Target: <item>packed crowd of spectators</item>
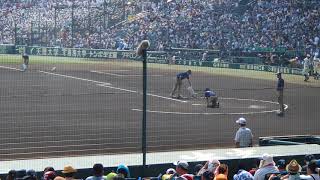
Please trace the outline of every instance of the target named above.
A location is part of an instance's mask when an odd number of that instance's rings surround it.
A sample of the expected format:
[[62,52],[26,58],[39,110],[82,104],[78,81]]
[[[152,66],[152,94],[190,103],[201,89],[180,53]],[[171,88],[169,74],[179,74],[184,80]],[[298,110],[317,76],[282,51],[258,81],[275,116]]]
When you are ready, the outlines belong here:
[[[223,163],[216,159],[207,161],[203,163],[192,166],[186,161],[180,161],[173,163],[174,167],[168,169],[164,172],[162,172],[156,177],[143,178],[147,180],[151,179],[158,180],[228,180],[226,179],[241,180],[296,180],[302,179],[309,180],[319,180],[320,160],[315,159],[314,155],[306,155],[303,162],[299,162],[294,159],[287,161],[284,159],[279,159],[275,161],[272,155],[264,154],[257,159],[253,165],[243,160],[239,160],[236,169],[230,169],[227,163]],[[14,170],[10,170],[7,176],[6,180],[35,180],[39,179],[44,180],[73,180],[78,178],[88,180],[110,180],[141,179],[138,177],[132,177],[130,174],[130,170],[127,166],[122,164],[111,171],[106,171],[102,164],[97,163],[93,165],[92,172],[92,176],[86,177],[79,177],[77,174],[77,169],[69,165],[65,166],[62,171],[57,171],[52,167],[46,167],[43,172],[36,173],[35,171],[31,169],[27,171],[23,170],[16,171]]]
[[[147,38],[151,40],[152,48],[160,50],[170,47],[198,48],[209,49],[224,49],[233,50],[257,47],[281,47],[292,49],[303,47],[317,49],[319,45],[320,19],[320,7],[318,1],[314,0],[303,1],[291,0],[253,0],[245,6],[239,6],[239,0],[188,0],[134,1],[106,0],[61,0],[57,1],[49,0],[1,0],[0,7],[0,26],[4,28],[0,29],[0,43],[15,43],[15,37],[26,40],[22,43],[35,43],[50,46],[122,49],[134,49],[141,40]],[[239,7],[243,9],[242,13],[238,12]]]

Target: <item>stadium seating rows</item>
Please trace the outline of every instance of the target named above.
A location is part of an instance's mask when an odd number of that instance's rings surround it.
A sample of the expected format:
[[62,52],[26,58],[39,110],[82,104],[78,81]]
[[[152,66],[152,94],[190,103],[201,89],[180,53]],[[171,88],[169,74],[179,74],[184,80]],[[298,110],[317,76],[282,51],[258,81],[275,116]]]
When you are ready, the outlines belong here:
[[[273,0],[263,1],[259,0],[251,1],[244,6],[240,5],[238,0],[213,1],[209,0],[198,0],[186,1],[182,0],[162,1],[130,1],[108,0],[87,1],[73,0],[48,1],[40,0],[17,0],[13,2],[8,0],[1,0],[0,13],[0,28],[0,43],[14,43],[17,36],[16,42],[23,44],[34,44],[52,46],[97,48],[124,49],[134,49],[141,40],[147,38],[151,40],[152,48],[160,50],[164,48],[176,47],[232,50],[253,47],[282,47],[294,49],[301,47],[311,48],[315,51],[319,51],[320,13],[320,6],[316,0],[300,1]],[[73,24],[74,32],[70,32]],[[72,22],[72,8],[74,20]]]

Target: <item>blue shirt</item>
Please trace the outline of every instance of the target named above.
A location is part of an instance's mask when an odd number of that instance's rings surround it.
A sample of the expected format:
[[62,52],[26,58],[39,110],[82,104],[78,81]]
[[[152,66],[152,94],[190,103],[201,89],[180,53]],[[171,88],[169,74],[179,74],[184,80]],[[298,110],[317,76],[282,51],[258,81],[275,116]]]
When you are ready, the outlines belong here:
[[188,72],[185,72],[177,74],[177,78],[181,79],[181,80],[185,79],[189,79],[189,75],[190,76]]
[[279,91],[283,91],[284,87],[284,81],[281,77],[280,79],[279,77],[277,85],[277,90]]
[[212,91],[205,91],[205,97],[209,97],[216,96],[216,93]]

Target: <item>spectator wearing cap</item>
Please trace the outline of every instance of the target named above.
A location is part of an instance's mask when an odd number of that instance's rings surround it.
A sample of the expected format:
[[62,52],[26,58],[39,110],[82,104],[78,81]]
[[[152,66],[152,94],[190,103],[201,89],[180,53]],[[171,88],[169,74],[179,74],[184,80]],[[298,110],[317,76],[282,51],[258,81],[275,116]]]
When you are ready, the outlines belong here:
[[319,173],[317,171],[317,162],[316,160],[312,160],[308,163],[307,168],[307,175],[300,175],[300,178],[306,180],[320,180]]
[[123,178],[130,178],[130,173],[129,169],[126,165],[120,164],[117,168],[117,174],[121,174],[125,177]]
[[282,74],[279,72],[276,74],[278,79],[277,86],[276,91],[277,89],[278,95],[278,100],[279,106],[280,106],[278,115],[281,116],[285,115],[284,114],[284,104],[283,100],[284,84],[284,79],[282,78]]
[[102,164],[98,163],[99,164],[94,164],[93,169],[93,176],[90,176],[85,179],[87,180],[105,180],[103,176],[104,170],[104,168]]
[[306,156],[305,154],[304,161],[305,165],[302,167],[302,171],[306,171],[307,169],[307,167],[310,161],[314,160],[315,158],[313,154],[307,154]]
[[286,167],[286,171],[289,173],[281,178],[282,179],[287,180],[285,179],[294,180],[300,180],[300,176],[299,172],[300,173],[302,168],[299,164],[295,159],[291,160],[289,164]]
[[233,180],[253,180],[253,178],[252,174],[245,170],[246,166],[244,163],[245,162],[239,162],[238,164],[238,168],[237,175],[236,173],[233,177]]
[[188,174],[189,166],[188,162],[184,161],[179,161],[173,164],[176,165],[176,173],[171,176],[171,179],[173,179],[177,178],[191,180],[193,179],[193,175],[192,174]]
[[176,175],[177,173],[180,177],[181,176],[185,174],[188,174],[189,165],[188,162],[184,161],[178,161],[177,163],[173,163],[176,165]]
[[65,166],[62,172],[64,177],[58,176],[53,180],[75,180],[74,175],[75,177],[75,173],[78,171],[72,167],[73,166],[68,165],[66,166]]
[[273,157],[271,155],[267,154],[263,154],[261,158],[260,159],[259,169],[255,172],[254,176],[254,180],[264,180],[266,175],[268,174],[279,173],[279,171],[277,167],[275,166],[275,162],[273,161]]
[[277,166],[281,175],[285,175],[289,173],[287,171],[286,168],[286,163],[285,159],[279,159],[277,162]]
[[215,173],[215,177],[214,180],[227,180],[228,174],[228,166],[225,164],[220,164],[217,168]]
[[252,133],[250,129],[246,127],[246,119],[242,117],[235,122],[240,125],[240,127],[236,133],[235,138],[235,145],[237,148],[252,147],[253,142],[253,137]]

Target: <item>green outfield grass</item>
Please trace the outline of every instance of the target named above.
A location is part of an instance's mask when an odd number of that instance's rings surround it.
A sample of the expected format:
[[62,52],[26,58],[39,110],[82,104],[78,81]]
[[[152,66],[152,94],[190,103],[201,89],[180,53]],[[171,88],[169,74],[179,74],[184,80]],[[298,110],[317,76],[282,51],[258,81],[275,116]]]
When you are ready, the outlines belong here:
[[[203,67],[193,66],[175,65],[159,64],[149,63],[148,68],[165,70],[169,71],[178,72],[182,72],[190,69],[194,72],[208,73],[208,74],[224,76],[239,77],[255,79],[268,80],[276,80],[276,74],[271,72],[249,70],[235,69],[221,68]],[[101,64],[120,67],[142,67],[142,63],[137,61],[125,61],[123,60],[119,61],[115,60],[101,61],[104,59],[95,59],[95,61],[91,58],[79,58],[63,57],[41,56],[30,56],[30,64],[92,64]],[[309,82],[303,82],[304,77],[300,75],[283,74],[283,77],[287,83],[302,84],[308,86],[313,86],[320,87],[320,81],[314,80],[311,77]],[[22,59],[20,55],[0,55],[0,64],[22,64]]]

